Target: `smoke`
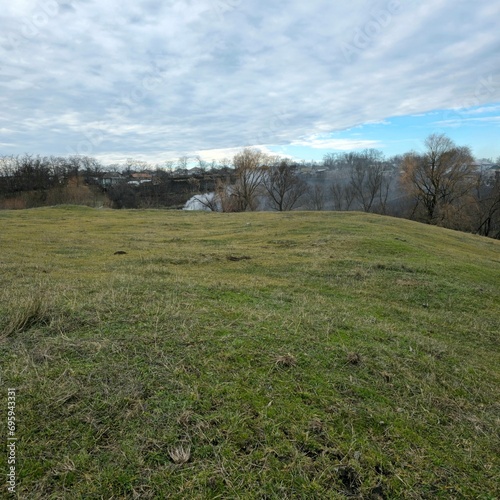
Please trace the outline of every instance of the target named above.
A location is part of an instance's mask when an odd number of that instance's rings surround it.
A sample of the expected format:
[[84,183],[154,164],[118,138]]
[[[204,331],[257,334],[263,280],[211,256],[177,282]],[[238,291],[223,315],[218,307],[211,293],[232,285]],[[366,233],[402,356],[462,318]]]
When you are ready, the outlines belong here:
[[214,198],[215,194],[213,191],[209,193],[199,194],[192,197],[184,204],[183,210],[202,211],[211,211],[210,206],[215,202]]

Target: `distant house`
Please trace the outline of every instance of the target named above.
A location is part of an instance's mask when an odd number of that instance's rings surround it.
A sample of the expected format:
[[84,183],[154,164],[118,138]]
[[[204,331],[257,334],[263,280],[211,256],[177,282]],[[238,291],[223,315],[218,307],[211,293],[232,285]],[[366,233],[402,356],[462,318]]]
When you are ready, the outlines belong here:
[[313,174],[313,169],[310,167],[301,167],[298,169],[298,173],[305,176],[309,176]]
[[487,172],[486,174],[489,179],[491,180],[500,181],[500,165],[493,165]]
[[179,178],[184,177],[189,175],[189,171],[188,169],[184,169],[178,168],[173,172],[172,177],[177,178]]
[[189,173],[192,175],[204,175],[205,171],[201,168],[197,167],[195,167],[191,169],[190,168]]
[[473,162],[473,166],[477,168],[477,169],[481,171],[489,169],[495,165],[491,162],[486,160],[481,160]]
[[120,173],[116,172],[109,172],[107,173],[106,173],[101,177],[100,182],[103,187],[109,187],[122,183],[124,180],[124,178]]
[[476,167],[477,171],[481,173],[486,179],[492,179],[496,178],[496,176],[500,175],[500,166],[496,165],[489,161],[485,160],[480,160],[473,163],[474,167]]
[[145,172],[140,172],[136,173],[132,173],[130,177],[134,181],[142,182],[147,181],[151,181],[153,177],[152,174]]
[[147,172],[140,172],[132,173],[129,180],[128,184],[135,185],[139,185],[151,183],[157,185],[161,183],[161,177],[153,173],[145,171]]

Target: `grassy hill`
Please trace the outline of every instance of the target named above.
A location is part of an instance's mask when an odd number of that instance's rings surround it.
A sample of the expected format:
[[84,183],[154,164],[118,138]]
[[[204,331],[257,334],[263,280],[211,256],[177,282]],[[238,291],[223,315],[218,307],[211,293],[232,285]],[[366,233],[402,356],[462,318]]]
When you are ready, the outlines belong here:
[[[499,498],[500,354],[500,242],[407,221],[357,213],[253,213],[229,214],[155,211],[117,211],[64,207],[0,213],[0,346],[3,408],[6,415],[7,387],[16,387],[17,489],[20,498],[345,498]],[[0,456],[3,471],[7,454]]]

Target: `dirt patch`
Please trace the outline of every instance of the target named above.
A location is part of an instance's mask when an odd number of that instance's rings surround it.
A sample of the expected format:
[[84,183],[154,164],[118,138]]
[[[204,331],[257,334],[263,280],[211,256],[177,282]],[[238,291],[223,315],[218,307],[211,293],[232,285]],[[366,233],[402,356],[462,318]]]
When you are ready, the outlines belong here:
[[225,258],[229,261],[234,261],[249,260],[252,258],[249,256],[244,255],[242,256],[229,255]]

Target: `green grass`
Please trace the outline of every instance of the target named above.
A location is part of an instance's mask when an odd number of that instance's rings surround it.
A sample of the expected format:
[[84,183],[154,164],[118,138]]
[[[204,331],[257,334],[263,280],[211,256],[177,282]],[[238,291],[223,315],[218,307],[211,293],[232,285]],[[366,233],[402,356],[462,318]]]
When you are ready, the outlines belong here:
[[[16,387],[18,498],[305,498],[499,498],[500,355],[497,342],[500,329],[500,242],[398,219],[355,213],[254,213],[230,214],[154,211],[113,211],[70,207],[0,212],[0,348],[4,409],[8,387]],[[3,471],[7,455],[0,456]]]

